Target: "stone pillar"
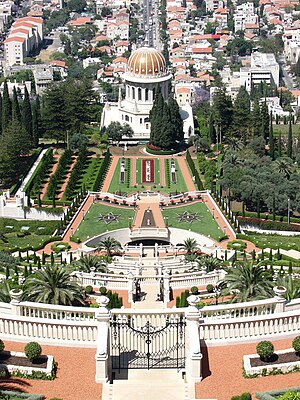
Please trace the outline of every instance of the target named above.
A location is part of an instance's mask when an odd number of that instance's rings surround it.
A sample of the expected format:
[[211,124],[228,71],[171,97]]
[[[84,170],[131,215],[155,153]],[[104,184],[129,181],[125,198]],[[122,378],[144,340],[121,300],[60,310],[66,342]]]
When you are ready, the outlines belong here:
[[186,318],[186,377],[188,382],[194,383],[202,381],[201,366],[201,361],[203,356],[201,352],[200,342],[199,327],[200,312],[197,306],[200,300],[199,296],[192,295],[187,298],[189,305],[187,309],[185,314]]
[[11,298],[11,303],[10,301],[11,307],[11,311],[12,315],[21,315],[21,309],[20,304],[23,293],[23,290],[19,289],[13,289],[11,290],[10,290],[9,294]]
[[285,312],[285,308],[286,300],[284,297],[285,294],[287,290],[284,286],[277,286],[273,288],[273,290],[275,294],[274,299],[276,299],[277,303],[276,302],[274,313],[280,313]]
[[131,271],[130,273],[129,271],[128,276],[128,301],[129,303],[133,303],[133,298],[134,282],[134,277]]
[[163,276],[163,288],[164,304],[166,308],[167,306],[167,304],[170,300],[170,272],[169,270],[165,270]]
[[143,245],[141,242],[139,248],[139,254],[141,258],[143,255]]
[[96,370],[95,379],[96,383],[105,383],[108,381],[109,367],[109,329],[110,314],[107,308],[109,301],[108,297],[104,296],[100,296],[97,302],[100,306],[96,315],[97,325],[97,348],[95,356],[96,364]]

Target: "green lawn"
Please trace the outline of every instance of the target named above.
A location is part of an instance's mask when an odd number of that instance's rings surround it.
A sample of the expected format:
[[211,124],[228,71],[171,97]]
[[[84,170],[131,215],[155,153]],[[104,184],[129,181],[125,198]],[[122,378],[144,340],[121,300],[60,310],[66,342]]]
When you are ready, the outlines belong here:
[[30,246],[37,246],[47,240],[54,232],[58,225],[58,221],[34,221],[24,220],[20,221],[8,218],[0,218],[0,231],[2,235],[4,235],[3,239],[0,239],[0,251],[12,249],[16,247],[24,248]]
[[176,184],[173,184],[171,178],[171,163],[169,159],[164,159],[165,165],[165,172],[166,178],[165,176],[166,185],[168,181],[167,176],[167,170],[166,166],[168,162],[169,166],[170,176],[170,188],[168,188],[168,191],[173,193],[177,191],[178,193],[183,192],[187,192],[188,190],[187,186],[186,185],[185,180],[183,176],[177,160],[175,160],[176,170],[176,177],[177,181]]
[[[287,123],[286,125],[282,124],[279,125],[273,124],[273,133],[275,137],[278,137],[280,132],[282,136],[287,136],[288,134],[289,126]],[[296,125],[292,125],[292,128],[293,136],[297,138],[300,130],[300,125],[298,124],[294,124]]]
[[239,235],[240,238],[244,238],[254,243],[257,247],[262,248],[271,248],[275,249],[280,248],[286,250],[294,249],[295,250],[300,251],[300,236],[291,236],[271,235],[261,234],[249,232],[248,231],[247,235]]
[[[206,236],[209,236],[218,241],[225,236],[223,232],[219,227],[217,223],[204,203],[195,203],[197,204],[181,206],[170,208],[165,208],[162,213],[165,218],[167,218],[168,226],[188,230],[202,234]],[[200,219],[196,221],[191,223],[187,222],[182,222],[178,221],[178,214],[184,213],[182,212],[197,213]]]
[[[133,218],[135,213],[133,209],[130,209],[126,207],[122,208],[110,206],[102,204],[93,204],[89,210],[86,214],[84,219],[81,223],[78,228],[74,233],[74,236],[80,238],[82,241],[105,232],[117,229],[129,227],[129,218]],[[118,216],[118,221],[107,224],[104,222],[99,221],[100,214],[105,215],[109,214],[110,212]]]
[[[121,191],[122,192],[129,193],[134,192],[138,189],[130,185],[128,188],[126,182],[127,178],[127,174],[128,172],[126,170],[125,177],[125,181],[124,183],[120,183],[120,166],[121,160],[119,160],[110,184],[108,192],[113,193]],[[131,174],[135,172],[131,171]],[[130,184],[131,182],[131,176],[130,178]]]

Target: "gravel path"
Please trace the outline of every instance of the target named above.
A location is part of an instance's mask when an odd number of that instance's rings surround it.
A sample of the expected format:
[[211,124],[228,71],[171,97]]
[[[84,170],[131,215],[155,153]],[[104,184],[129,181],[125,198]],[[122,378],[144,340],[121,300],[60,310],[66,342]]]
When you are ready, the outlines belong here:
[[[55,397],[65,400],[101,400],[102,388],[102,384],[95,384],[95,348],[77,348],[57,346],[47,346],[42,344],[43,354],[53,355],[58,365],[57,377],[54,381],[28,380],[17,378],[1,379],[0,388],[13,389],[28,393],[45,394],[48,399]],[[5,341],[6,350],[17,351],[23,351],[24,347],[24,343],[9,342]]]

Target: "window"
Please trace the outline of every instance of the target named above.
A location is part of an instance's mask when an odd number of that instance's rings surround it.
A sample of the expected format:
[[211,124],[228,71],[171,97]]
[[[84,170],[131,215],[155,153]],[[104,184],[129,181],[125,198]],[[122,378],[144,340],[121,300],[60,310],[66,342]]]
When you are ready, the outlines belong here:
[[138,99],[140,102],[142,95],[141,96],[142,92],[141,88],[138,88]]
[[132,87],[132,98],[135,99],[135,89],[136,88]]
[[144,123],[142,122],[142,118],[140,118],[140,124]]
[[145,100],[148,101],[149,99],[149,89],[145,89]]
[[129,121],[129,116],[127,115],[125,115],[125,121],[129,122],[127,121]]
[[149,124],[147,122],[146,126],[146,129],[149,129]]

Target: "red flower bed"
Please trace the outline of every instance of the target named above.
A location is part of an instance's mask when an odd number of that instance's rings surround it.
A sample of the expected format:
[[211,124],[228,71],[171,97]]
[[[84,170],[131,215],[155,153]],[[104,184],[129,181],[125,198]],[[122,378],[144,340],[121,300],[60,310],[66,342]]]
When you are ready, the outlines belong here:
[[142,182],[145,183],[153,183],[154,181],[154,160],[142,160]]

